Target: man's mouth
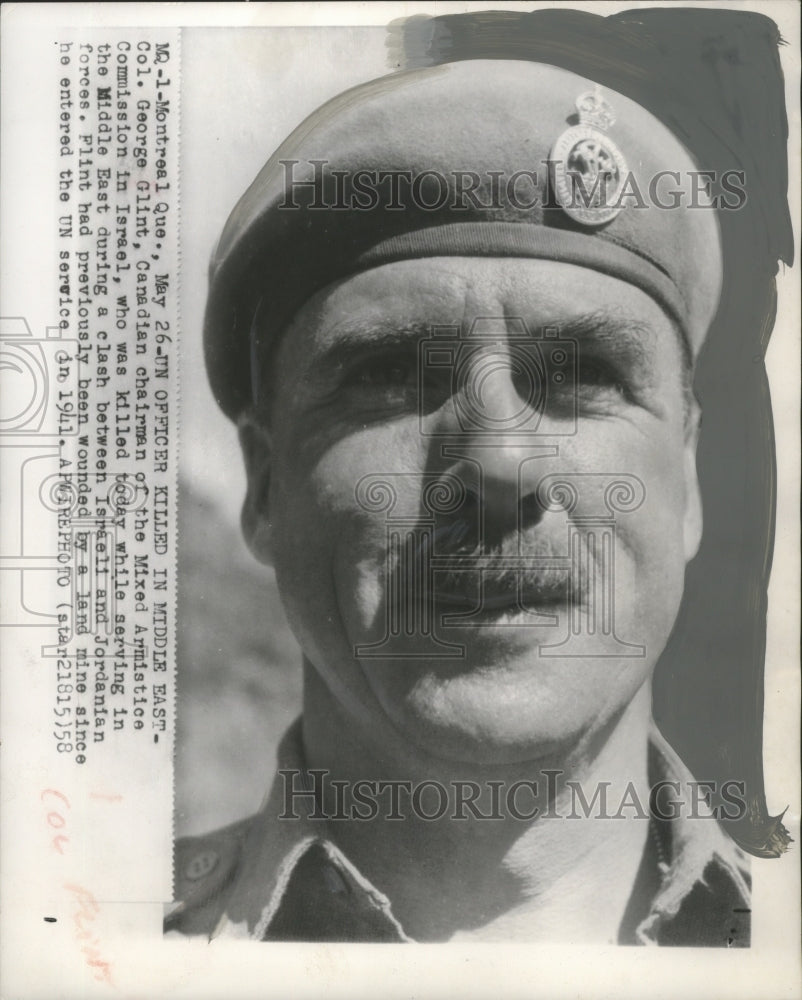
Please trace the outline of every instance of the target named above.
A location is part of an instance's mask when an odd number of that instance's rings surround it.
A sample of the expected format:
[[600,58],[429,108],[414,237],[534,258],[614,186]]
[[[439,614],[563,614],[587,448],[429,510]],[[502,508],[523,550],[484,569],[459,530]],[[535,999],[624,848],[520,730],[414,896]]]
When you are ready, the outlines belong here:
[[443,613],[463,612],[472,617],[495,613],[507,613],[554,614],[565,607],[571,594],[570,574],[562,570],[548,570],[544,572],[523,569],[519,571],[507,569],[490,571],[485,567],[481,569],[450,570],[443,573],[435,572],[432,598],[436,609]]
[[458,592],[435,590],[433,594],[435,604],[459,608],[480,607],[489,609],[508,608],[536,608],[561,605],[566,601],[566,591],[562,590],[559,595],[539,592],[529,592],[512,594],[508,593],[487,593],[470,595]]
[[[407,607],[405,614],[421,615],[424,622],[433,612],[444,623],[455,625],[462,619],[465,624],[485,620],[489,623],[506,621],[536,624],[552,624],[571,606],[582,604],[580,581],[573,581],[571,562],[549,537],[522,541],[512,537],[484,552],[477,546],[459,546],[455,552],[432,552],[425,540],[417,547],[408,543],[396,556],[389,596]],[[419,611],[412,612],[412,605],[418,605]]]

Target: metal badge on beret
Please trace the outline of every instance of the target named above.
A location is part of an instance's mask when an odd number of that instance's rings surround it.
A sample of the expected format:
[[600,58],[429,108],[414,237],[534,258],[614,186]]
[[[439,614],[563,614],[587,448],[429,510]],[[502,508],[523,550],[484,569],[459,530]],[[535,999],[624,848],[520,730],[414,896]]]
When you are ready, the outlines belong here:
[[578,97],[576,103],[580,124],[569,128],[558,137],[550,151],[550,166],[553,189],[558,202],[567,215],[584,226],[594,227],[607,223],[620,213],[622,207],[618,202],[627,174],[627,164],[621,152],[605,132],[615,123],[615,113],[598,91],[587,91]]

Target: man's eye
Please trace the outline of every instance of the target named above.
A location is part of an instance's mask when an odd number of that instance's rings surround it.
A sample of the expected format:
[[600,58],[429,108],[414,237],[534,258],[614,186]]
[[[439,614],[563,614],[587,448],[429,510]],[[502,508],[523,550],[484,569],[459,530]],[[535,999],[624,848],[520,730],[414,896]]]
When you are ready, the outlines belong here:
[[394,353],[379,354],[356,361],[342,372],[334,396],[342,405],[346,405],[363,414],[371,412],[377,414],[406,412],[416,407],[418,396],[418,375],[415,355],[398,354]]
[[629,397],[628,389],[625,381],[613,367],[601,362],[585,361],[579,365],[578,378],[578,386],[580,390],[610,394],[623,398]]
[[414,364],[402,359],[370,359],[359,364],[347,377],[347,383],[353,386],[378,389],[411,386],[416,385],[416,370]]

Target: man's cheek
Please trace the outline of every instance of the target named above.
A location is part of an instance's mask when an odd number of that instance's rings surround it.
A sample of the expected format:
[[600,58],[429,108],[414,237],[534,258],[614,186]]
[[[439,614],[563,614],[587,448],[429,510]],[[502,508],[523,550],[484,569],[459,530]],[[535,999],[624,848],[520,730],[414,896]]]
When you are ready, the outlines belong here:
[[383,552],[376,552],[362,558],[353,559],[347,547],[337,552],[334,567],[334,586],[338,596],[338,602],[346,634],[353,643],[377,642],[385,634],[387,618],[389,614],[386,565]]
[[653,496],[638,512],[622,518],[617,525],[614,556],[616,580],[614,591],[616,607],[615,619],[633,633],[632,637],[622,633],[621,638],[642,643],[648,637],[659,645],[665,638],[673,623],[683,590],[684,566],[681,520],[673,506],[657,503]]
[[[283,556],[283,565],[311,574],[307,582],[311,589],[323,579],[355,574],[358,567],[361,576],[384,577],[388,541],[388,523],[386,517],[360,503],[360,485],[368,474],[359,464],[333,459],[320,464],[310,475],[289,477],[277,488],[271,503],[275,547]],[[370,496],[374,498],[383,492],[375,489]]]

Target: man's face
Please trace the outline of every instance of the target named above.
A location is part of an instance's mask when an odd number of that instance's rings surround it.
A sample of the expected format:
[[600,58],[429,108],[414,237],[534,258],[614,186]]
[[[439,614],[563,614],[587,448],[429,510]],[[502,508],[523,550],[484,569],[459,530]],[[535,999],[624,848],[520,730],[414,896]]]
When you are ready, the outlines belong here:
[[[654,300],[627,283],[574,265],[522,259],[436,258],[387,264],[330,286],[306,303],[284,335],[274,361],[274,398],[265,431],[249,432],[246,532],[259,557],[272,560],[289,620],[305,654],[354,724],[380,744],[393,729],[408,744],[441,758],[501,763],[568,754],[623,710],[651,672],[666,643],[681,599],[685,564],[698,546],[701,521],[678,335]],[[449,327],[441,348],[433,328]]]

